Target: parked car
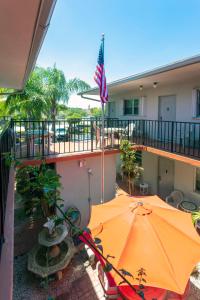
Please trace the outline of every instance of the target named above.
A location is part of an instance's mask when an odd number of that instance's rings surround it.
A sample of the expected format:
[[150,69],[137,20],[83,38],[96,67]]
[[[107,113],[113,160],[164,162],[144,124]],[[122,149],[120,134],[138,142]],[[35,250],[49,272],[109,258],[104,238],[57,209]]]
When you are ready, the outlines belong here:
[[58,127],[60,128],[56,128],[55,131],[55,140],[58,141],[68,141],[69,139],[69,133],[68,128],[62,127]]

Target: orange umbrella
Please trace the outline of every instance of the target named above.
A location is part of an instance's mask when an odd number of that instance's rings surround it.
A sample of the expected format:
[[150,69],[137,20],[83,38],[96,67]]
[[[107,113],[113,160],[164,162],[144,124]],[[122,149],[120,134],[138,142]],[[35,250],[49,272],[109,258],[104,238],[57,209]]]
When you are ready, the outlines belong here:
[[[193,226],[190,214],[178,210],[168,205],[157,196],[137,197],[131,197],[123,195],[118,197],[113,200],[102,205],[93,206],[89,226],[93,238],[100,238],[104,256],[111,255],[109,260],[117,270],[123,269],[131,273],[134,277],[126,277],[132,284],[137,286],[139,282],[138,278],[146,281],[145,285],[155,287],[167,289],[183,295],[190,275],[194,267],[200,260],[200,239]],[[123,280],[112,269],[111,273],[117,285]],[[146,275],[138,276],[138,272],[142,267],[145,271]]]

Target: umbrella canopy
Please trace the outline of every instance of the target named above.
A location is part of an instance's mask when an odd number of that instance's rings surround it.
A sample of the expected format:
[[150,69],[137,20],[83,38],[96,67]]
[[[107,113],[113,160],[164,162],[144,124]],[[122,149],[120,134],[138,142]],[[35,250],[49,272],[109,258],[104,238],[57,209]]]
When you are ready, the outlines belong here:
[[[138,285],[141,278],[146,281],[141,281],[144,285],[167,289],[180,294],[184,293],[189,277],[194,267],[200,260],[200,239],[192,223],[190,214],[178,210],[168,205],[157,196],[137,197],[131,197],[122,195],[109,202],[100,205],[92,206],[92,212],[89,226],[93,238],[100,238],[104,256],[110,255],[109,260],[117,270],[124,269],[133,275],[133,279],[130,275],[127,279],[134,285]],[[123,280],[112,269],[111,273],[117,285]],[[145,269],[146,275],[138,275],[138,270]]]

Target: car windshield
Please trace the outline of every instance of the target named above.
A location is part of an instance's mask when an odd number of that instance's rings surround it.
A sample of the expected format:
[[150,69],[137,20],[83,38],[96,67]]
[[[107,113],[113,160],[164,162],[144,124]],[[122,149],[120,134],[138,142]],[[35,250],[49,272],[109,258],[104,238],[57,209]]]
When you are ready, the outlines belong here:
[[65,132],[67,130],[64,128],[57,128],[56,131],[59,132]]

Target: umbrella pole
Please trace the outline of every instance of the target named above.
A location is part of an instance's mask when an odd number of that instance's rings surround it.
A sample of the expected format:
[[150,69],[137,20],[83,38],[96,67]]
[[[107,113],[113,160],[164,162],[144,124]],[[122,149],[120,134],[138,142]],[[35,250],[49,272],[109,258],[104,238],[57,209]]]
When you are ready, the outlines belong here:
[[105,176],[105,171],[104,166],[105,168],[104,157],[105,151],[104,146],[105,148],[104,142],[104,138],[105,134],[104,129],[104,103],[102,103],[102,138],[101,149],[102,147],[101,156],[101,203],[104,203],[104,190],[105,186],[104,185],[105,181],[104,174]]

